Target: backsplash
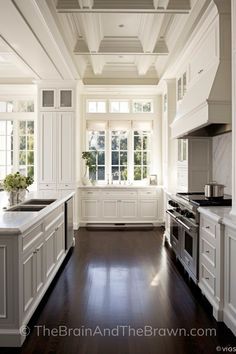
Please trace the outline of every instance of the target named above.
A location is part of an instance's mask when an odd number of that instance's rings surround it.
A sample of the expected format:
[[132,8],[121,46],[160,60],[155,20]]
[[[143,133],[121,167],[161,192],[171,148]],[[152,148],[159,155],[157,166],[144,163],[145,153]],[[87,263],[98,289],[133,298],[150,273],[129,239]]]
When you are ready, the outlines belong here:
[[212,145],[213,153],[213,179],[219,183],[223,184],[226,186],[225,190],[225,194],[229,194],[232,195],[232,132],[213,137]]

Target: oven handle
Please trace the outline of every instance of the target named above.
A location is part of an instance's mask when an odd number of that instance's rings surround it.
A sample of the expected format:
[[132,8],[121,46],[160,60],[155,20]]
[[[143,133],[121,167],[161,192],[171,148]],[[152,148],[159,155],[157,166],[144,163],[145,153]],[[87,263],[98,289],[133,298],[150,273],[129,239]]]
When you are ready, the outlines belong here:
[[184,222],[177,217],[176,218],[177,222],[179,223],[189,231],[191,231],[191,228],[187,226]]
[[175,219],[177,219],[177,215],[176,217],[171,210],[166,210],[167,215],[168,214]]

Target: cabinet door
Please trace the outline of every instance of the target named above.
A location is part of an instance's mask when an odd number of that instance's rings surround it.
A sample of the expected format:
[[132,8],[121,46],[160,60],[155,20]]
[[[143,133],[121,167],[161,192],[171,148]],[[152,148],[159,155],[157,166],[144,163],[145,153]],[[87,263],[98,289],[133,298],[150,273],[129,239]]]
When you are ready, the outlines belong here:
[[62,113],[58,113],[57,119],[58,127],[58,176],[58,189],[73,189],[74,185],[74,152],[74,114],[71,112],[66,112]]
[[224,286],[225,292],[225,297],[224,318],[226,323],[230,328],[236,336],[236,288],[235,284],[236,274],[236,256],[235,258],[236,250],[236,230],[226,227],[225,244],[225,257],[224,261],[225,275],[225,282]]
[[103,200],[102,201],[102,218],[105,220],[117,220],[119,216],[119,204],[118,200],[114,199],[108,200],[110,199],[105,199]]
[[38,294],[42,288],[44,284],[44,273],[45,275],[44,268],[44,244],[43,242],[36,248],[35,259],[36,270],[35,277],[35,288],[36,294]]
[[64,110],[69,110],[73,108],[73,90],[71,89],[59,89],[58,95],[59,95],[58,99],[59,103],[59,109]]
[[56,242],[56,231],[54,230],[53,232],[49,234],[49,235],[45,240],[45,252],[46,258],[45,256],[46,274],[46,279],[50,276],[56,264],[56,248],[55,250]]
[[40,109],[43,110],[49,111],[51,110],[55,110],[56,106],[56,90],[54,89],[42,89],[40,93],[41,93],[40,102]]
[[56,250],[56,261],[59,261],[63,254],[64,254],[65,248],[65,237],[64,222],[62,222],[56,229],[56,234],[55,238],[56,244],[55,248]]
[[137,219],[138,215],[137,214],[137,200],[121,200],[119,203],[119,210],[120,218],[125,220],[126,219],[138,220]]
[[157,200],[153,199],[143,199],[139,201],[140,205],[140,215],[139,215],[142,220],[156,221],[158,218],[158,213]]
[[23,262],[23,311],[26,313],[34,299],[34,259],[35,251],[33,251]]
[[39,135],[39,151],[40,155],[39,162],[40,166],[39,171],[39,182],[48,185],[48,189],[54,189],[51,187],[56,185],[56,147],[57,149],[56,142],[56,113],[50,112],[44,112],[40,114]]
[[97,200],[82,199],[81,204],[81,214],[82,220],[88,220],[86,221],[98,220],[99,216],[100,202]]

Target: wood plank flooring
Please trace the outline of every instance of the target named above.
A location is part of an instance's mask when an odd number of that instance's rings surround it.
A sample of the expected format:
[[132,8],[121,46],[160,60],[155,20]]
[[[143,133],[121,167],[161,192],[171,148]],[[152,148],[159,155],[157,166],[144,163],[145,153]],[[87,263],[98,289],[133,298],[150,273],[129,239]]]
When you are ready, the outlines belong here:
[[[76,234],[76,246],[43,300],[37,312],[31,320],[30,325],[31,332],[21,349],[0,348],[0,353],[47,354],[163,354],[204,353],[209,354],[217,352],[216,347],[236,346],[236,339],[224,324],[218,324],[212,316],[210,307],[193,284],[189,283],[181,267],[176,264],[172,252],[163,245],[163,230],[159,228],[151,231],[89,231],[82,227]],[[63,330],[65,326],[75,332],[68,336],[51,335],[47,332],[54,328]],[[182,335],[167,335],[167,330],[182,328]],[[215,330],[217,336],[203,335],[203,330],[208,328]],[[83,335],[89,327],[92,331],[96,331],[96,335]],[[189,335],[192,328],[196,328],[194,335]],[[200,335],[196,336],[196,330],[202,328]],[[146,336],[140,332],[149,329]],[[159,332],[153,333],[155,328],[159,328]],[[113,337],[110,332],[114,328],[119,330],[113,330]],[[104,329],[106,335],[102,336]]]

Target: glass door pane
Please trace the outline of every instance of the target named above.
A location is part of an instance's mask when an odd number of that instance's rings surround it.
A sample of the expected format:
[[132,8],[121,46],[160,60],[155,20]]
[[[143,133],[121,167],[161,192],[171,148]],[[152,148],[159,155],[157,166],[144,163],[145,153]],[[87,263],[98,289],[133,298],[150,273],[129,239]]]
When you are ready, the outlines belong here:
[[54,101],[55,99],[54,94],[54,90],[43,90],[42,93],[42,107],[48,108],[53,107],[54,107]]
[[72,107],[72,90],[60,90],[60,107],[69,107],[67,108]]

